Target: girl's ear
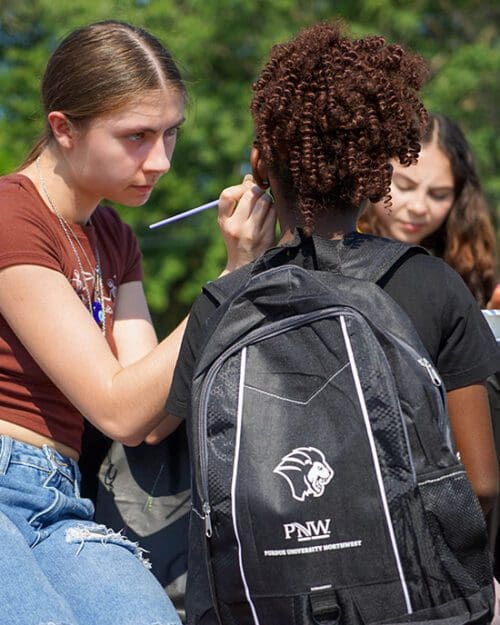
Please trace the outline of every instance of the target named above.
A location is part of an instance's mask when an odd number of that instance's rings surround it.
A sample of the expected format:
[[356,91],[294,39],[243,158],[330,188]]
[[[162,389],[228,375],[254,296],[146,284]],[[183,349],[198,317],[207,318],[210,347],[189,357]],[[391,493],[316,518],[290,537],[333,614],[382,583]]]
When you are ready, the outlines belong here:
[[69,149],[73,146],[75,135],[75,129],[64,113],[57,111],[53,111],[48,114],[47,119],[52,131],[53,136],[59,145],[64,148]]
[[263,189],[267,189],[270,185],[268,177],[268,170],[266,165],[261,157],[260,151],[258,147],[254,144],[252,147],[250,154],[250,162],[252,169],[252,173],[255,181],[258,186]]

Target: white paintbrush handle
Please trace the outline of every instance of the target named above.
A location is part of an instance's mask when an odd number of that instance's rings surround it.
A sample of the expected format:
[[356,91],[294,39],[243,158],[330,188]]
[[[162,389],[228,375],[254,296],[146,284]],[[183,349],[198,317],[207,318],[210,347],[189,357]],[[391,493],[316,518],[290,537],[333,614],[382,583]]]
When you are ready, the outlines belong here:
[[152,229],[163,226],[198,213],[210,208],[217,206],[219,200],[215,200],[205,204],[172,216],[162,220],[149,225],[149,228]]

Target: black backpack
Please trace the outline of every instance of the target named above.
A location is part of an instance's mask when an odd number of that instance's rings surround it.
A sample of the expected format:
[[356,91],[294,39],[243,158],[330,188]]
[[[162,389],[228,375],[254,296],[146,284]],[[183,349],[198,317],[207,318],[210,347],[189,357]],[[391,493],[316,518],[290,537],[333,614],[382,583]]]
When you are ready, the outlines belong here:
[[205,286],[208,295],[221,304],[212,318],[193,378],[189,431],[193,470],[193,507],[190,524],[187,602],[188,625],[334,625],[413,624],[457,625],[489,623],[493,612],[492,572],[483,515],[453,446],[447,414],[445,390],[407,314],[376,284],[390,269],[420,249],[374,237],[353,235],[338,245],[338,266],[324,271],[295,265],[298,248],[305,257],[316,255],[304,245],[273,249],[247,271]]

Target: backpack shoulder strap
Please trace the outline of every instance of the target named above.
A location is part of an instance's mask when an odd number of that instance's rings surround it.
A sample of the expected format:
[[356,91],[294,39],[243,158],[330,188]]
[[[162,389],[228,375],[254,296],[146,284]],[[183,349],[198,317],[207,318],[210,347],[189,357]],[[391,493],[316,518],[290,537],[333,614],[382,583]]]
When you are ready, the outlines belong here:
[[245,284],[251,274],[252,268],[252,264],[249,264],[220,278],[205,284],[202,288],[203,293],[206,295],[218,306],[224,302],[229,296],[237,291],[241,286]]
[[331,242],[319,237],[305,238],[299,233],[298,237],[289,245],[271,248],[255,261],[223,277],[204,285],[203,292],[218,306],[245,284],[250,277],[271,268],[287,264],[297,264],[311,270],[327,271],[341,274],[346,276],[374,282],[382,286],[393,270],[400,266],[409,258],[417,254],[429,254],[424,248],[377,236],[355,233],[347,234],[332,252]]
[[357,235],[348,235],[343,239],[339,253],[340,261],[339,272],[347,276],[370,281],[382,285],[393,271],[411,257],[420,254],[428,254],[427,250],[422,247],[376,236],[355,234]]

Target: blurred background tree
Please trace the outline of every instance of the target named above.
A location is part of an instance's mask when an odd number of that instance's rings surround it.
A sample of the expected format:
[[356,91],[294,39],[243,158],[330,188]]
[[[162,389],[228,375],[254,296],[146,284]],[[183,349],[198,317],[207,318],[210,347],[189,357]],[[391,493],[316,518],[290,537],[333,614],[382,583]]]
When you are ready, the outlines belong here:
[[90,22],[109,18],[129,21],[149,29],[170,48],[186,78],[190,99],[187,121],[179,137],[171,172],[163,178],[145,208],[119,208],[140,238],[144,255],[147,296],[160,337],[184,316],[203,282],[216,276],[224,263],[225,251],[216,223],[215,209],[152,232],[146,226],[164,217],[216,198],[223,187],[237,182],[247,170],[252,131],[249,113],[250,87],[272,44],[285,40],[297,30],[316,21],[342,17],[356,36],[377,32],[422,54],[432,67],[432,77],[423,94],[429,110],[446,113],[461,125],[474,149],[484,185],[497,225],[500,221],[500,140],[498,103],[500,99],[500,6],[479,0],[324,0],[22,0],[0,0],[0,175],[16,167],[43,126],[39,103],[39,82],[49,54],[68,31]]

